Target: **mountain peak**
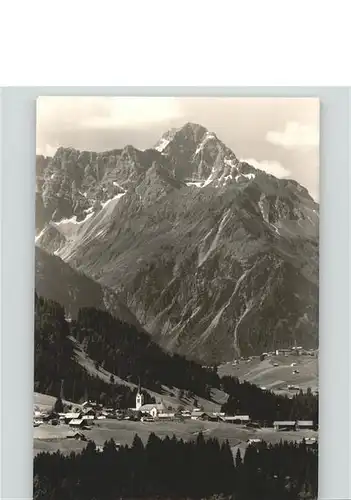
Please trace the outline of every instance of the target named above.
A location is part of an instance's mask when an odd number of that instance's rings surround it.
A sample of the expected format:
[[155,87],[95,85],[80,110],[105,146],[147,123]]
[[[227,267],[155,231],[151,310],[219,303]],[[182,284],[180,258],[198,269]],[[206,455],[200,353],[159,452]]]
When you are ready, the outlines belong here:
[[179,129],[177,129],[181,132],[186,132],[201,133],[202,135],[208,131],[205,127],[200,124],[192,122],[187,122]]
[[173,128],[164,133],[154,147],[154,149],[158,150],[159,152],[163,153],[172,141],[176,140],[176,142],[183,141],[192,142],[190,143],[196,144],[201,140],[208,131],[205,127],[199,124],[191,122],[187,122],[182,126],[178,128]]

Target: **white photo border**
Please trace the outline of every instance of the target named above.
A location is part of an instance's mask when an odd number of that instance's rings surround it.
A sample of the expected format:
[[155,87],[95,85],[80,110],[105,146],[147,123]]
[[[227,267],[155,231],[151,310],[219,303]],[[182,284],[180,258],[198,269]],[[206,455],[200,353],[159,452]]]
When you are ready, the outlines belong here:
[[351,355],[349,336],[349,289],[350,277],[349,254],[350,217],[349,196],[350,192],[349,153],[351,113],[350,90],[346,87],[170,87],[7,87],[0,90],[0,273],[1,278],[0,299],[0,376],[1,388],[0,411],[0,494],[2,499],[32,499],[33,434],[32,429],[34,346],[33,338],[34,304],[35,166],[36,142],[36,98],[43,95],[134,96],[310,97],[318,97],[320,101],[320,346],[319,364],[320,420],[319,498],[325,500],[350,500],[351,486],[349,478],[351,449],[349,425],[350,407],[350,381],[349,362]]

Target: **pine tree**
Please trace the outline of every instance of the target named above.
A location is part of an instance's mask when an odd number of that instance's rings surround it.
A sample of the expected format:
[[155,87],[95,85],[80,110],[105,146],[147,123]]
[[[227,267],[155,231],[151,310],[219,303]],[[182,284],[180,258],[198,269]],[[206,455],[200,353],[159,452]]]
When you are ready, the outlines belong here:
[[132,446],[133,451],[141,452],[144,451],[144,446],[142,441],[138,434],[135,434],[133,441]]
[[64,406],[62,401],[60,397],[58,398],[57,398],[53,408],[53,411],[56,413],[62,413],[64,410]]
[[242,459],[241,455],[240,448],[238,448],[237,451],[235,459],[235,467],[238,469],[240,469],[242,465]]

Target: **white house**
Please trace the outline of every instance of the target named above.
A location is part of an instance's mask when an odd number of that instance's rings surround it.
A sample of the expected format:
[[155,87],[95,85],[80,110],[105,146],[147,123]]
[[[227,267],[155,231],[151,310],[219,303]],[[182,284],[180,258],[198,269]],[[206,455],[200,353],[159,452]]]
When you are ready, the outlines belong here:
[[69,426],[72,427],[76,428],[79,427],[83,427],[85,424],[85,420],[81,418],[79,419],[73,419],[69,422]]
[[143,413],[147,413],[154,418],[158,417],[159,414],[164,413],[165,413],[166,408],[163,403],[158,403],[160,404],[154,403],[156,404],[147,404],[140,407],[139,410]]

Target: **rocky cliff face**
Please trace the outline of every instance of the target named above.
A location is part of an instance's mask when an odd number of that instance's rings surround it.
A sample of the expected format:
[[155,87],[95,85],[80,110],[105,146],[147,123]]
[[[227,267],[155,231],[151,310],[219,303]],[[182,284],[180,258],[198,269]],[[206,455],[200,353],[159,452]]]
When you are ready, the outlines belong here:
[[234,356],[290,345],[296,341],[307,347],[316,346],[318,335],[318,240],[319,208],[304,188],[294,181],[278,179],[242,162],[213,134],[200,125],[187,124],[180,129],[173,129],[164,135],[154,149],[139,151],[131,146],[119,150],[96,154],[61,148],[45,168],[37,205],[37,245],[59,256],[75,268],[112,290],[160,344],[171,350],[208,361],[230,360]]
[[73,269],[58,257],[49,254],[36,246],[36,256],[35,288],[38,295],[59,303],[64,306],[68,318],[75,319],[80,308],[93,307],[99,310],[108,311],[114,316],[129,324],[134,325],[141,330],[141,326],[135,317],[129,310],[112,291]]

